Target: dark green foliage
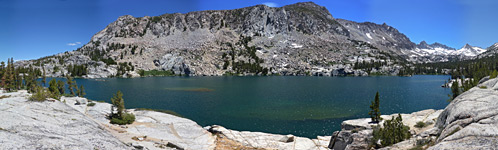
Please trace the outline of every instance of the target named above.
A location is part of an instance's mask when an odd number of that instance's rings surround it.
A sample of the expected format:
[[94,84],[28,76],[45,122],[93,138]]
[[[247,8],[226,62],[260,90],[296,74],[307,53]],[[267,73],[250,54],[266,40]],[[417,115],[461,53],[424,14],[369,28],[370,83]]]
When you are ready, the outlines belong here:
[[[248,46],[248,43],[253,39],[250,37],[241,37],[237,43],[235,44],[244,48],[242,49],[238,49],[230,43],[225,44],[230,47],[230,51],[228,53],[231,57],[231,63],[226,53],[223,53],[222,56],[224,62],[223,67],[223,69],[227,69],[230,65],[230,63],[232,67],[231,69],[236,72],[234,72],[228,73],[231,74],[252,73],[258,74],[260,73],[263,75],[267,75],[268,71],[268,69],[263,68],[260,64],[264,62],[262,58],[261,60],[256,54],[256,47],[254,46]],[[249,58],[249,62],[241,61],[235,62],[235,59],[236,55],[239,56],[244,56]]]
[[418,128],[422,128],[428,125],[422,121],[417,122],[414,126],[414,127]]
[[77,95],[78,93],[78,97],[84,97],[86,94],[83,86],[81,85],[79,89],[78,90]]
[[132,114],[128,113],[124,113],[122,117],[120,118],[111,118],[110,123],[113,124],[124,125],[128,124],[132,124],[135,120],[135,116]]
[[162,18],[159,16],[155,16],[151,18],[153,19],[151,20],[153,23],[157,23],[157,22],[161,21]]
[[88,106],[95,106],[96,104],[97,103],[91,102],[86,105]]
[[51,79],[49,82],[49,86],[48,89],[51,94],[52,92],[52,98],[56,99],[60,99],[61,94],[58,88],[58,85],[56,80],[55,79]]
[[75,96],[75,91],[73,90],[77,89],[77,87],[76,83],[71,76],[66,76],[66,82],[68,86],[68,90],[69,90],[71,96]]
[[[113,117],[116,115],[116,117],[120,118],[124,112],[125,109],[124,104],[124,99],[122,97],[123,95],[121,91],[119,91],[113,96],[115,97],[111,98],[112,106],[111,113]],[[113,112],[115,107],[117,113],[115,115]]]
[[140,76],[144,77],[151,76],[175,76],[177,75],[173,72],[175,71],[169,70],[164,71],[160,70],[152,70],[148,71],[140,70],[139,71]]
[[67,69],[68,69],[68,71],[72,77],[80,77],[84,75],[87,75],[87,66],[85,65],[69,65]]
[[42,78],[42,82],[43,86],[46,86],[46,75],[45,71],[46,73],[44,66],[42,66],[42,73],[43,71]]
[[369,62],[364,61],[360,62],[357,61],[354,66],[353,68],[356,69],[364,69],[366,72],[371,73],[369,72],[373,69],[379,70],[380,68],[380,67],[388,65],[386,61],[383,62],[379,61],[373,61],[373,60]]
[[131,62],[128,63],[124,62],[123,63],[119,63],[117,70],[118,69],[116,76],[121,76],[127,72],[128,71],[134,71],[134,66],[132,66]]
[[130,124],[134,122],[135,118],[135,117],[133,114],[125,113],[124,99],[122,98],[123,94],[122,95],[121,91],[118,91],[114,96],[111,100],[112,104],[110,118],[110,122],[113,124],[120,124],[118,125]]
[[381,119],[380,116],[381,115],[380,110],[380,105],[379,92],[377,92],[375,96],[375,97],[374,101],[371,102],[369,115],[371,116],[371,122],[374,123],[379,123]]
[[34,94],[32,94],[32,95],[29,99],[29,100],[36,101],[44,101],[48,98],[51,97],[51,93],[43,88],[44,87],[38,86],[37,85],[34,89]]
[[65,94],[65,89],[64,91],[65,85],[65,84],[62,80],[58,80],[57,83],[57,87],[59,91],[60,94],[63,95]]
[[118,43],[119,44],[113,44],[115,43],[109,44],[108,42],[107,47],[108,45],[107,50],[95,49],[97,48],[91,47],[86,47],[83,49],[81,50],[87,52],[86,55],[90,57],[93,61],[101,61],[105,63],[107,65],[113,65],[117,64],[112,58],[108,57],[106,57],[107,53],[111,50],[115,50],[119,49],[122,45]]
[[498,75],[498,71],[496,70],[495,70],[491,73],[490,78],[491,79],[496,78]]
[[[399,113],[398,115],[395,119],[394,115],[391,120],[386,120],[383,124],[384,128],[375,127],[373,133],[373,137],[372,144],[377,148],[388,146],[402,141],[410,138],[411,137],[410,128],[407,126],[403,124],[401,115]],[[376,144],[380,139],[380,145]]]
[[459,85],[457,81],[454,81],[452,84],[451,89],[452,95],[451,100],[455,99],[458,95],[460,95],[461,90]]

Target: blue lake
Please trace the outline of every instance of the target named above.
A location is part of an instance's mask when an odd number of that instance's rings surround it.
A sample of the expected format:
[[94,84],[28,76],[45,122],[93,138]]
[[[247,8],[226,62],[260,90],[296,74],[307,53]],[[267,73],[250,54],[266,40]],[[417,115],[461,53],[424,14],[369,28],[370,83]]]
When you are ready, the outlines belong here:
[[380,107],[382,114],[403,113],[409,113],[425,109],[442,109],[448,104],[447,100],[451,90],[440,87],[450,76],[421,75],[410,77],[384,76],[374,77],[326,77],[286,76],[254,77],[155,77],[124,79],[119,78],[103,79],[75,79],[79,85],[83,85],[86,89],[87,97],[92,100],[101,100],[109,102],[113,94],[120,89],[124,94],[126,108],[146,108],[170,110],[174,111],[185,117],[195,121],[202,126],[218,124],[230,129],[295,135],[314,138],[318,135],[330,135],[335,131],[340,130],[340,125],[343,120],[368,117],[369,106],[377,91],[380,93]]

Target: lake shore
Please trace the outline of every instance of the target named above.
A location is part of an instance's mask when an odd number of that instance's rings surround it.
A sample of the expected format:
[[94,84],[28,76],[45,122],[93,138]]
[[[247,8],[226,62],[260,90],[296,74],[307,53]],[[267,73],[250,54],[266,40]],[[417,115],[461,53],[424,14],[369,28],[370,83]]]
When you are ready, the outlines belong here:
[[[24,91],[9,93],[2,93],[0,96],[10,96],[0,101],[3,107],[2,115],[8,123],[0,125],[0,127],[9,134],[0,135],[4,137],[16,136],[23,140],[2,140],[10,148],[36,148],[40,145],[44,145],[48,148],[98,148],[121,147],[125,149],[133,148],[160,149],[166,148],[191,149],[235,149],[239,148],[260,149],[326,149],[334,143],[329,142],[335,139],[331,135],[319,136],[313,139],[291,135],[284,135],[256,132],[231,130],[217,125],[202,127],[192,120],[160,112],[146,110],[126,109],[127,112],[135,114],[137,119],[132,125],[111,125],[106,117],[110,112],[111,104],[102,102],[90,101],[86,98],[74,97],[62,97],[61,101],[53,100],[42,102],[32,102],[27,99],[31,94]],[[415,121],[420,120],[422,115],[432,114],[430,118],[434,118],[435,114],[439,114],[442,111],[425,110],[411,114],[403,114],[409,124],[413,125]],[[359,126],[368,126],[368,118],[343,121],[343,130],[350,130]],[[31,122],[32,124],[15,125],[11,120],[15,120],[18,115],[25,116],[16,122]],[[98,132],[101,134],[74,134],[75,130],[81,130]],[[41,143],[35,145],[33,135],[45,135],[35,139],[43,139]],[[77,139],[83,145],[73,145],[70,139]],[[95,140],[110,140],[115,142],[109,143],[95,142]],[[37,110],[28,110],[20,111],[19,108],[30,107]],[[85,126],[89,124],[93,125],[85,129],[76,129],[81,126]],[[74,124],[70,129],[67,124]],[[382,118],[390,118],[385,114]],[[426,121],[434,121],[426,117]],[[55,118],[56,122],[48,121]],[[87,104],[96,103],[92,106]],[[61,113],[67,115],[62,117]]]
[[[72,97],[63,97],[61,101],[49,100],[42,102],[34,102],[27,100],[31,94],[24,91],[9,93],[0,93],[0,112],[3,122],[0,126],[0,142],[6,149],[36,149],[40,148],[71,149],[166,149],[326,149],[330,148],[339,149],[362,149],[368,146],[373,124],[369,124],[369,118],[356,119],[344,121],[341,130],[325,136],[319,136],[315,139],[306,138],[289,135],[281,135],[258,132],[240,131],[231,130],[217,125],[202,127],[192,120],[155,111],[128,109],[127,112],[135,114],[136,120],[132,125],[111,125],[106,117],[110,112],[111,104],[107,103],[90,101],[86,98]],[[409,125],[413,136],[409,139],[387,148],[396,149],[409,149],[420,145],[433,149],[447,149],[478,146],[484,149],[496,147],[498,134],[497,129],[498,121],[492,118],[498,117],[498,103],[496,99],[498,95],[498,79],[493,79],[482,83],[459,96],[443,110],[424,110],[408,114],[402,114],[404,124]],[[421,121],[428,125],[421,128],[413,127],[416,123]],[[383,119],[390,119],[391,115],[383,115]],[[96,103],[92,106],[88,103]]]

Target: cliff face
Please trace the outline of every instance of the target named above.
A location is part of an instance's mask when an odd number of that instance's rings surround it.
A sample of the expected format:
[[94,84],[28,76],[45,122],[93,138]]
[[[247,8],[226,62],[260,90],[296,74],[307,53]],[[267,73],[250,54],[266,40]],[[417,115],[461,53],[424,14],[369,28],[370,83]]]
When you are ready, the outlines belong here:
[[[289,5],[277,8],[261,5],[231,10],[201,11],[183,14],[177,13],[151,17],[143,17],[137,18],[128,15],[120,17],[101,31],[94,35],[88,43],[77,50],[35,60],[16,62],[18,66],[45,66],[49,76],[60,76],[68,73],[68,64],[85,65],[89,68],[87,77],[91,78],[127,75],[136,76],[136,70],[171,70],[177,74],[202,75],[222,75],[226,73],[253,74],[260,74],[303,75],[319,70],[321,74],[328,74],[337,69],[353,70],[342,75],[353,74],[360,75],[364,73],[352,69],[351,64],[357,61],[380,61],[387,62],[387,68],[378,71],[389,74],[396,73],[396,62],[404,61],[401,50],[410,49],[416,46],[406,36],[386,24],[380,25],[372,23],[359,23],[333,18],[326,8],[310,2]],[[126,63],[134,68],[119,72],[120,66],[111,62]]]

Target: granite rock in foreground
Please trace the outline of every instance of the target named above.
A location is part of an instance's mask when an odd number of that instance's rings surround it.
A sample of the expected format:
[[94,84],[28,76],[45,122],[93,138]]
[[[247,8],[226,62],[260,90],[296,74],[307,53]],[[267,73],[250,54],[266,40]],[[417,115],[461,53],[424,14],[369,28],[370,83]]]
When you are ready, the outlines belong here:
[[437,140],[438,143],[429,149],[498,149],[498,83],[497,85],[498,79],[491,79],[482,83],[459,96],[449,104],[439,117],[436,124],[439,130],[440,135]]
[[86,117],[78,111],[59,101],[32,102],[27,100],[30,95],[25,90],[13,93],[1,93],[0,96],[4,96],[11,95],[7,98],[0,99],[0,116],[1,120],[0,127],[0,141],[1,149],[131,149],[115,137],[96,122],[90,118]]

